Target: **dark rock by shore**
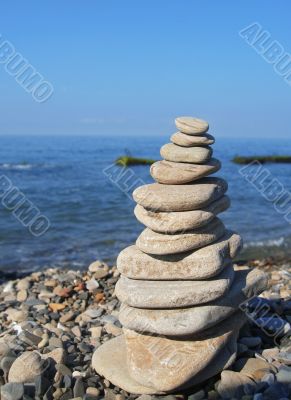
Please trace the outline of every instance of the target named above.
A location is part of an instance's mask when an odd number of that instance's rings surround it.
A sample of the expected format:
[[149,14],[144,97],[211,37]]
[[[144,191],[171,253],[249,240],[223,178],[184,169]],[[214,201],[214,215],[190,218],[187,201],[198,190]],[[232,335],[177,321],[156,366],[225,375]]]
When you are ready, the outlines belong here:
[[[114,290],[119,274],[115,267],[111,268],[100,262],[92,263],[87,272],[53,269],[37,272],[25,277],[9,276],[10,280],[0,285],[0,382],[1,400],[34,399],[83,399],[92,400],[96,399],[121,400],[128,398],[150,400],[156,396],[146,396],[130,395],[96,374],[91,367],[91,360],[94,350],[107,340],[122,333],[118,317],[119,302],[115,296]],[[270,288],[259,297],[241,306],[249,318],[240,335],[237,360],[231,369],[188,391],[166,396],[167,400],[182,399],[196,400],[203,399],[241,399],[245,400],[278,399],[288,399],[291,395],[291,289],[290,285],[291,271],[290,264],[256,260],[249,264],[263,269],[269,273]]]

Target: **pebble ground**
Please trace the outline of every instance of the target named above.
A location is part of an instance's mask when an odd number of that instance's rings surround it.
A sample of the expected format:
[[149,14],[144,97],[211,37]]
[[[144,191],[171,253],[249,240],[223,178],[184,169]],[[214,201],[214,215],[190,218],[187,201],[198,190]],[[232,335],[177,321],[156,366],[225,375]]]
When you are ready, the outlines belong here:
[[98,261],[92,264],[86,272],[80,272],[69,270],[49,269],[34,273],[24,278],[4,282],[0,287],[0,386],[1,400],[24,400],[37,399],[52,400],[56,399],[117,400],[131,399],[150,400],[157,398],[170,400],[175,399],[201,400],[206,399],[280,400],[291,399],[291,270],[290,263],[283,262],[277,263],[271,260],[255,260],[248,265],[261,268],[269,274],[269,289],[258,298],[254,298],[242,307],[249,317],[240,334],[237,360],[231,369],[186,392],[164,396],[132,395],[113,385],[105,379],[94,372],[91,367],[91,360],[94,350],[107,340],[122,333],[121,326],[118,320],[119,301],[114,294],[114,287],[120,275],[115,267],[110,268],[105,264]]

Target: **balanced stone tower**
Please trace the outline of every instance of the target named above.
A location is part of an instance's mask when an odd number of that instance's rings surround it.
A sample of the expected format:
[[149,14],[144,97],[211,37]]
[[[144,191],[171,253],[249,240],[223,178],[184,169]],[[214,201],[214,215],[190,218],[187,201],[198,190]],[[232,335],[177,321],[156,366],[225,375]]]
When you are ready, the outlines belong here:
[[220,169],[220,162],[212,156],[211,144],[216,140],[208,132],[208,123],[200,119],[188,117],[180,117],[175,120],[178,132],[171,136],[171,142],[160,149],[164,160],[153,163],[150,173],[157,183],[145,185],[135,190],[133,196],[136,202],[135,215],[146,228],[137,239],[136,244],[127,248],[120,253],[117,262],[121,277],[116,286],[116,294],[121,303],[119,318],[123,326],[123,334],[107,342],[96,350],[92,363],[96,371],[127,392],[139,394],[159,394],[177,391],[202,382],[230,366],[235,361],[238,332],[245,319],[238,306],[250,297],[258,294],[266,287],[266,277],[261,271],[234,267],[232,261],[242,247],[242,241],[239,235],[227,229],[217,215],[230,207],[230,201],[226,194],[228,183],[219,177],[207,177]]

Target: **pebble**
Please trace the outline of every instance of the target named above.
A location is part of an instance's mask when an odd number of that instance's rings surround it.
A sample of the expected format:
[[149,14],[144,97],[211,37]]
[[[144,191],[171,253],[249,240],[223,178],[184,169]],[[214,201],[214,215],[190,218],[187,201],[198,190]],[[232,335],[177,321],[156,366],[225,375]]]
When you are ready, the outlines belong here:
[[30,352],[26,351],[19,356],[13,363],[9,371],[8,378],[8,382],[26,383],[30,383],[34,381],[37,376],[43,373],[45,369],[44,364],[41,359],[41,356],[36,352]]
[[120,301],[132,307],[158,309],[167,309],[187,307],[210,302],[226,294],[232,284],[234,276],[234,271],[232,265],[228,265],[215,279],[207,281],[152,281],[135,281],[122,276],[116,285],[115,290],[116,295]]
[[100,279],[104,278],[108,275],[109,271],[109,269],[108,265],[105,264],[100,262],[101,261],[95,261],[89,265],[89,271],[94,274],[94,278],[96,279]]
[[208,134],[204,134],[203,136],[192,136],[178,132],[172,135],[170,139],[173,143],[180,146],[189,147],[204,145],[210,145],[214,143],[215,139],[212,135]]
[[189,397],[188,395],[188,400],[203,400],[206,396],[206,394],[204,390],[203,389],[195,393],[190,395]]
[[282,351],[284,352],[279,352],[275,357],[275,359],[286,365],[291,365],[291,352],[286,352]]
[[219,161],[213,158],[206,163],[202,165],[196,164],[192,164],[181,162],[176,162],[161,160],[163,161],[158,161],[151,165],[150,172],[153,179],[162,184],[183,184],[195,181],[204,177],[212,174],[216,172],[220,169],[221,165]]
[[73,390],[73,393],[75,397],[83,397],[85,393],[84,383],[82,378],[80,377],[76,379]]
[[160,150],[161,156],[167,161],[178,163],[184,163],[203,164],[207,163],[210,159],[213,152],[210,146],[206,146],[188,147],[184,147],[178,146],[172,143],[169,143],[162,146]]
[[102,333],[102,327],[91,327],[89,330],[91,333],[92,338],[100,338]]
[[61,375],[66,376],[66,375],[71,376],[72,374],[72,372],[66,365],[62,364],[58,364],[56,365],[56,369],[59,373],[60,372]]
[[142,186],[134,190],[133,197],[136,202],[146,208],[156,211],[163,211],[167,212],[176,211],[189,211],[203,208],[207,206],[224,195],[228,187],[227,182],[219,178],[208,177],[187,185],[166,185],[155,183]]
[[219,394],[223,399],[238,398],[240,399],[245,393],[245,388],[248,387],[255,389],[255,383],[250,378],[243,374],[236,372],[226,370],[221,372],[221,380],[217,386],[217,390]]
[[60,318],[60,322],[62,323],[66,323],[70,321],[74,318],[75,314],[74,311],[68,311],[68,312],[63,314]]
[[86,390],[86,394],[89,394],[87,395],[98,397],[100,393],[99,389],[94,387],[88,387]]
[[201,119],[190,117],[185,116],[183,117],[179,117],[175,119],[175,123],[178,130],[186,134],[193,135],[200,135],[208,131],[209,126],[207,122]]
[[283,365],[281,365],[277,373],[276,374],[276,378],[278,382],[287,384],[291,384],[291,367]]
[[97,279],[92,279],[86,282],[86,286],[87,290],[90,290],[88,291],[92,292],[98,288],[99,288],[99,283],[95,280]]
[[24,388],[23,384],[19,383],[6,383],[5,385],[1,386],[1,396],[1,400],[21,400],[24,394]]
[[205,247],[215,242],[222,237],[226,232],[225,227],[221,220],[216,217],[208,224],[193,230],[185,232],[173,234],[167,234],[155,232],[148,228],[145,229],[139,236],[136,241],[136,246],[142,251],[149,254],[158,255],[165,255],[181,253]]
[[17,301],[22,302],[24,302],[27,298],[28,295],[26,290],[22,289],[24,290],[20,290],[17,294]]
[[114,336],[118,336],[122,334],[122,329],[111,323],[107,323],[104,327],[104,328],[108,334],[110,334]]
[[74,326],[71,330],[73,334],[77,337],[81,337],[82,335],[81,331],[79,327],[80,326]]

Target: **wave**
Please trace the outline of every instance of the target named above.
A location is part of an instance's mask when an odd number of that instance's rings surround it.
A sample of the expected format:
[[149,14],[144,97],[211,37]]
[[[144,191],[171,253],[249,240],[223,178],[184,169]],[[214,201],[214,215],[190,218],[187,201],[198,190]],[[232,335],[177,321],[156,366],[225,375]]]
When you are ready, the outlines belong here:
[[0,165],[0,170],[11,170],[9,171],[16,170],[27,170],[45,168],[51,168],[55,166],[51,164],[44,164],[46,163],[40,164],[21,163],[3,163],[1,164]]
[[244,244],[244,248],[255,247],[280,247],[286,244],[286,239],[285,237],[281,237],[277,239],[269,239],[261,241],[253,241],[247,242]]

